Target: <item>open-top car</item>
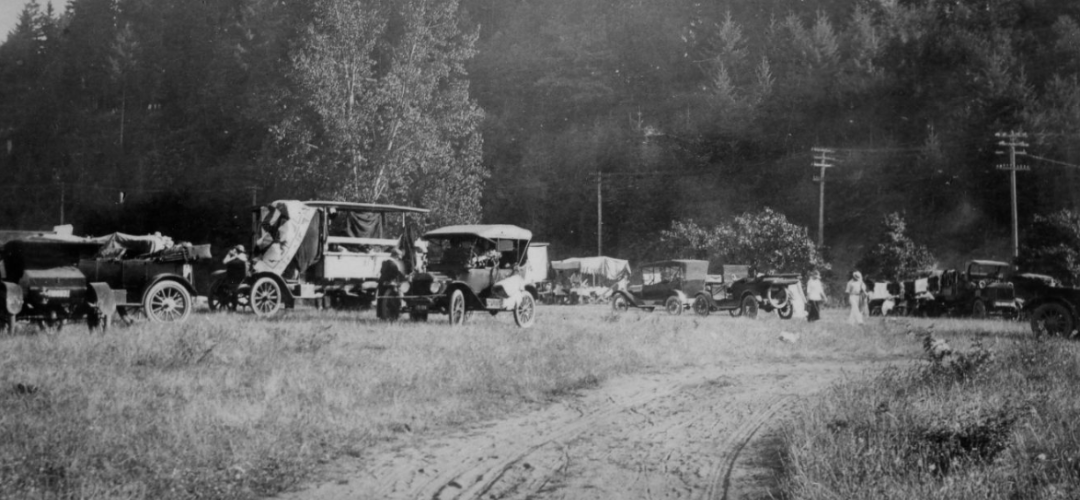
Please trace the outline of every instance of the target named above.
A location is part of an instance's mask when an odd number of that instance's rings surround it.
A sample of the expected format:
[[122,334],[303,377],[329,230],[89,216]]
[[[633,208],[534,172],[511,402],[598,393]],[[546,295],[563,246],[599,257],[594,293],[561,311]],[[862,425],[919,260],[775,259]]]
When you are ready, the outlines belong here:
[[760,311],[770,312],[775,311],[781,319],[790,319],[794,313],[794,307],[790,298],[791,286],[798,284],[798,274],[768,274],[752,275],[749,266],[741,265],[724,265],[720,275],[710,275],[706,278],[703,290],[694,297],[693,308],[695,313],[702,316],[708,316],[710,312],[727,310],[730,315],[756,318]]
[[382,294],[399,297],[385,313],[392,316],[406,310],[413,320],[425,321],[431,312],[447,314],[450,325],[461,325],[471,311],[485,311],[495,315],[500,312],[512,312],[517,326],[528,327],[535,322],[535,285],[526,280],[525,272],[532,235],[530,231],[513,225],[458,225],[440,228],[426,233],[422,238],[420,263],[412,273],[407,270],[397,276],[386,275]]
[[677,259],[644,264],[632,274],[628,286],[615,291],[612,300],[612,309],[617,312],[625,311],[632,307],[652,311],[657,307],[663,307],[669,314],[678,315],[690,307],[696,295],[704,288],[709,262],[702,260],[683,260]]
[[42,234],[6,242],[1,249],[4,309],[0,313],[0,325],[10,330],[16,320],[36,322],[45,326],[59,326],[68,321],[85,319],[91,327],[109,327],[114,311],[129,319],[138,315],[157,322],[183,321],[188,318],[193,308],[195,266],[209,260],[209,245],[172,244],[171,239],[158,235],[136,236],[117,233],[103,237],[89,238],[51,234]]
[[330,307],[369,306],[377,301],[379,280],[387,263],[396,268],[404,267],[402,247],[410,247],[412,239],[406,217],[411,214],[427,214],[427,209],[389,205],[324,201],[287,201],[274,202],[254,209],[252,218],[253,230],[251,256],[239,265],[215,273],[210,300],[211,308],[250,306],[257,315],[267,316],[295,305],[297,300],[310,299]]

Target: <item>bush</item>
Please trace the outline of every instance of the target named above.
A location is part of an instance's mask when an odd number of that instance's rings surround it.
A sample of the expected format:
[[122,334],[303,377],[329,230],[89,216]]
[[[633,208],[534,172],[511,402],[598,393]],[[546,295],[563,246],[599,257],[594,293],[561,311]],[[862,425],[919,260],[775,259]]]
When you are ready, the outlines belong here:
[[866,275],[890,281],[900,281],[914,279],[921,273],[928,271],[935,266],[935,258],[925,246],[916,244],[905,234],[906,224],[901,214],[892,213],[885,216],[882,221],[883,230],[877,242],[871,246],[857,264],[857,268],[862,270]]
[[783,214],[767,208],[759,212],[741,214],[729,222],[711,228],[703,228],[690,220],[673,222],[670,229],[662,231],[660,237],[660,250],[668,257],[696,258],[708,260],[713,264],[745,264],[764,272],[817,269],[826,270],[830,268],[810,238],[806,228],[790,223]]

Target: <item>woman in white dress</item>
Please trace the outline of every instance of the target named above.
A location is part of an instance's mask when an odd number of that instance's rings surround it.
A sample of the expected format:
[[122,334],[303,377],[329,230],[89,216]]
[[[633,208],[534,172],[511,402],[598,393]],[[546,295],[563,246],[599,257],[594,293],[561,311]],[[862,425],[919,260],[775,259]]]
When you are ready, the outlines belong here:
[[863,315],[861,310],[861,306],[863,299],[867,294],[866,286],[859,271],[854,271],[849,281],[846,286],[846,293],[849,297],[850,313],[848,319],[848,323],[853,324],[864,324]]

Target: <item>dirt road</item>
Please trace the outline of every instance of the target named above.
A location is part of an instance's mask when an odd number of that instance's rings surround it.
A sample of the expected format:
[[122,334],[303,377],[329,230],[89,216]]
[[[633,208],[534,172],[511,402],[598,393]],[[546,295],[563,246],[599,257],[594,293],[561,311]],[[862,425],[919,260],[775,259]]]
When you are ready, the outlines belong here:
[[282,497],[292,500],[417,499],[720,499],[769,498],[775,487],[778,460],[773,431],[780,420],[789,415],[801,399],[845,378],[864,378],[874,366],[868,363],[813,363],[696,367],[670,373],[622,377],[536,412],[475,427],[439,438],[373,448],[354,465],[339,468],[328,481]]

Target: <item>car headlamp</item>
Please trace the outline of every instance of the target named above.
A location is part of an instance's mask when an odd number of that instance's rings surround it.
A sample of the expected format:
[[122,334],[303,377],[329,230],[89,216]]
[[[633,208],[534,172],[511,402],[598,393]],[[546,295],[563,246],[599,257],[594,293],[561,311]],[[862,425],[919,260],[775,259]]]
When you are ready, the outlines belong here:
[[409,282],[405,281],[406,282],[401,282],[399,285],[399,290],[401,294],[405,294],[409,291],[411,286]]
[[432,294],[437,294],[441,292],[442,288],[442,284],[441,282],[433,281],[430,285],[429,292]]

